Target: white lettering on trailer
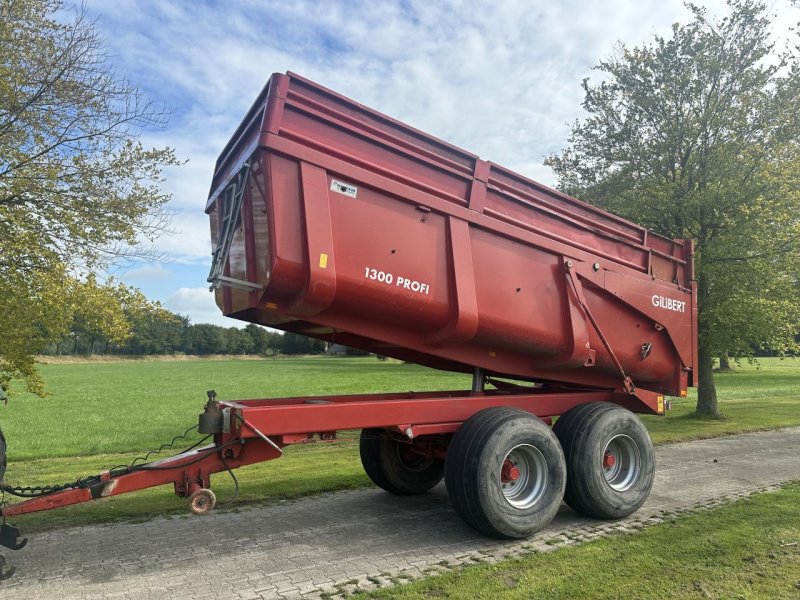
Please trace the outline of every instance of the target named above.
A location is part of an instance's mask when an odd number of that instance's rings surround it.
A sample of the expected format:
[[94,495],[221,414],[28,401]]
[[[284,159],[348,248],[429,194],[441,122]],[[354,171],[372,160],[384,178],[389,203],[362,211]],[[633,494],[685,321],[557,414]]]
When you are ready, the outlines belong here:
[[389,285],[393,285],[420,294],[429,295],[430,291],[430,285],[425,283],[402,276],[395,276],[394,274],[372,268],[367,266],[365,269],[365,278]]
[[685,312],[686,302],[673,299],[657,295],[652,295],[652,302],[653,306],[664,309],[682,313]]

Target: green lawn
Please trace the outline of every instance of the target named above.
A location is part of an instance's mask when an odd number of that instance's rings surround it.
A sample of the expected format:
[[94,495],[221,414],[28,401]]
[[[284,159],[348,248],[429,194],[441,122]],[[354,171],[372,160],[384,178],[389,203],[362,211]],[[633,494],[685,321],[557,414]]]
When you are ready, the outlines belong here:
[[477,598],[540,599],[556,600],[629,599],[797,599],[800,595],[800,485],[794,484],[774,493],[759,494],[714,510],[676,519],[671,522],[650,527],[634,534],[621,534],[576,546],[505,561],[492,565],[484,564],[471,566],[419,581],[382,590],[353,598],[388,598],[406,600],[438,598],[471,599]]
[[[194,424],[206,400],[205,391],[214,388],[222,399],[392,391],[462,389],[469,387],[470,376],[436,371],[398,362],[382,362],[372,358],[319,358],[296,359],[84,362],[42,366],[42,373],[52,394],[45,399],[24,395],[14,397],[7,407],[0,407],[0,423],[8,441],[9,464],[6,479],[10,485],[37,485],[61,483],[127,462],[139,453],[152,449]],[[800,424],[800,361],[764,359],[758,368],[751,366],[718,376],[720,403],[728,418],[722,421],[702,421],[691,418],[694,398],[675,400],[673,411],[665,417],[645,417],[645,421],[656,443]],[[288,448],[284,458],[239,470],[240,492],[238,502],[232,503],[233,487],[227,473],[214,476],[214,486],[221,508],[369,485],[360,465],[354,433],[345,433],[350,441]],[[184,513],[185,503],[175,497],[169,485],[128,495],[17,519],[26,531],[118,519],[143,519],[161,514]]]
[[14,398],[0,413],[0,423],[10,444],[9,454],[12,460],[91,455],[145,450],[159,446],[195,423],[207,399],[206,390],[215,389],[219,399],[237,399],[394,391],[464,389],[470,386],[470,376],[430,370],[415,365],[365,358],[312,358],[249,360],[196,360],[174,361],[140,360],[42,365],[41,371],[51,395],[44,399],[24,394]]
[[720,410],[725,414],[725,420],[699,420],[693,417],[696,401],[696,389],[690,389],[688,399],[673,399],[673,409],[665,417],[647,416],[643,418],[654,442],[660,443],[703,438],[796,425],[800,425],[800,359],[789,359],[765,358],[752,365],[744,365],[732,372],[716,374]]

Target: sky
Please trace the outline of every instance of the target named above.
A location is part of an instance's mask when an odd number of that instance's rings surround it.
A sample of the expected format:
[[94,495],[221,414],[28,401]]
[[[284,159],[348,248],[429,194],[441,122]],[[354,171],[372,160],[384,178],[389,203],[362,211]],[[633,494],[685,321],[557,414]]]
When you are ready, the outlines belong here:
[[[143,143],[157,147],[171,146],[186,164],[166,170],[164,188],[172,194],[173,234],[159,238],[155,246],[166,258],[163,262],[130,264],[114,275],[196,323],[205,322],[229,326],[245,324],[221,316],[206,283],[211,255],[208,218],[203,212],[216,157],[271,74],[291,70],[381,112],[550,186],[556,183],[553,172],[542,164],[544,157],[566,146],[571,124],[581,117],[582,79],[601,77],[592,67],[613,53],[620,42],[630,47],[650,41],[655,34],[668,36],[672,22],[689,20],[689,12],[680,0],[571,0],[556,2],[513,0],[476,1],[464,0],[327,1],[257,0],[88,0],[86,6],[105,42],[112,66],[153,100],[165,104],[173,113],[166,128],[143,132]],[[778,40],[800,17],[787,0],[771,2]],[[722,0],[699,1],[713,16],[725,13]]]

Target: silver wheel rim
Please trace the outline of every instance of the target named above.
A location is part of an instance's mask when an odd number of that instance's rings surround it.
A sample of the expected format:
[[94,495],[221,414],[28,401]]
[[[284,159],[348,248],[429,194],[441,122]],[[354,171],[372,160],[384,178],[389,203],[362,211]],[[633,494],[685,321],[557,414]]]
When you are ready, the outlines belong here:
[[601,459],[604,477],[609,486],[616,491],[622,492],[631,488],[638,480],[641,468],[641,459],[638,446],[632,438],[623,434],[612,437],[606,446]]
[[542,453],[534,446],[527,444],[522,444],[513,448],[505,457],[501,466],[507,461],[520,472],[516,480],[504,481],[502,470],[500,480],[501,488],[506,501],[512,506],[519,509],[526,509],[537,503],[544,494],[547,487],[547,463]]

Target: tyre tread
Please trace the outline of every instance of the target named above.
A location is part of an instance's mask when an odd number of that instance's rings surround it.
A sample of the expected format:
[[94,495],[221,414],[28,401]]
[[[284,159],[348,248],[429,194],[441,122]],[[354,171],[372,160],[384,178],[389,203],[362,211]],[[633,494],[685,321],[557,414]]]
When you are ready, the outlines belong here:
[[[595,402],[574,407],[557,420],[554,430],[562,446],[567,464],[567,479],[564,497],[564,501],[576,511],[591,517],[605,519],[619,518],[633,512],[639,508],[646,498],[652,484],[654,465],[654,456],[649,436],[641,421],[636,419],[634,426],[642,436],[642,441],[646,447],[641,448],[645,480],[644,497],[641,489],[637,500],[632,492],[612,492],[609,488],[608,498],[602,490],[599,494],[597,488],[593,489],[593,468],[598,468],[586,457],[592,454],[590,445],[598,440],[591,435],[611,413],[616,413],[619,419],[635,417],[633,413],[618,405],[606,402]],[[609,498],[629,503],[614,507],[608,505]]]
[[[496,407],[479,411],[464,423],[451,442],[445,464],[445,479],[449,496],[456,511],[465,521],[480,532],[488,536],[505,539],[517,539],[528,535],[544,526],[554,516],[560,502],[565,478],[565,468],[561,451],[557,440],[548,427],[537,417],[531,413],[513,407]],[[493,498],[491,488],[481,488],[487,483],[486,474],[479,462],[493,448],[488,444],[497,444],[496,436],[507,423],[529,420],[544,438],[538,441],[551,445],[548,451],[552,460],[555,451],[556,462],[550,462],[547,468],[553,468],[557,474],[552,482],[553,487],[547,503],[536,508],[537,513],[512,517],[506,517],[497,512],[488,498]],[[519,518],[528,519],[534,519],[532,528],[520,525]]]

